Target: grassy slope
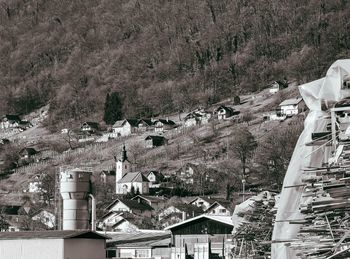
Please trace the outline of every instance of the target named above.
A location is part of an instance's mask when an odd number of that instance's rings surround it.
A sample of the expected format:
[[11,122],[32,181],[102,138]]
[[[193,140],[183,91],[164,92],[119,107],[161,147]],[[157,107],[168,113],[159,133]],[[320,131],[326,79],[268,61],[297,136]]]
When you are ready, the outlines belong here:
[[[135,170],[145,170],[150,169],[159,170],[167,174],[171,173],[177,170],[187,162],[193,162],[207,165],[208,167],[217,168],[219,163],[226,158],[226,153],[222,153],[222,149],[226,144],[229,136],[234,128],[240,125],[231,121],[216,122],[215,125],[215,132],[211,123],[202,126],[184,130],[177,130],[165,133],[165,135],[169,140],[169,145],[152,149],[145,149],[142,142],[145,135],[137,136],[133,136],[104,143],[97,145],[87,145],[83,151],[76,150],[67,155],[61,154],[51,160],[43,166],[31,168],[25,172],[17,173],[12,175],[7,179],[1,181],[1,189],[9,191],[20,191],[28,186],[28,182],[31,177],[37,173],[47,170],[53,170],[58,171],[59,166],[66,165],[86,165],[91,166],[96,174],[105,169],[113,169],[114,165],[114,160],[113,156],[120,154],[123,144],[127,146],[129,157],[131,161],[136,162]],[[269,95],[267,89],[257,94],[249,95],[242,97],[243,104],[235,108],[243,113],[250,112],[256,117],[248,126],[250,130],[258,140],[262,138],[275,127],[286,127],[288,124],[288,120],[284,122],[274,122],[262,123],[262,113],[269,110],[281,101],[281,99],[297,96],[297,89],[294,84],[288,88],[273,96]],[[41,127],[37,126],[29,130],[19,134],[21,142],[33,143],[40,136],[41,140],[49,140],[56,139],[63,142],[62,136],[58,134],[52,134]],[[2,196],[2,199],[9,200],[17,199],[22,194],[14,194],[12,195]],[[219,104],[230,104],[231,100],[227,99]],[[170,119],[178,120],[178,115],[169,116]],[[182,119],[186,114],[181,114]],[[212,158],[217,154],[217,158]]]

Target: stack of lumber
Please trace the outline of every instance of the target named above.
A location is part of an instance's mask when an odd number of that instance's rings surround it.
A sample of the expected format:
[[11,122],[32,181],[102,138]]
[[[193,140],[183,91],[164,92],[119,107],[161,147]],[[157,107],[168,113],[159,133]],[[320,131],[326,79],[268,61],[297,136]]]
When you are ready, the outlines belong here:
[[301,258],[345,258],[350,256],[350,165],[350,146],[345,144],[342,148],[342,152],[336,163],[327,165],[322,168],[308,168],[304,169],[302,181],[305,186],[303,194],[305,202],[300,205],[300,212],[304,215],[304,219],[300,220],[290,221],[290,224],[300,224],[300,230],[296,238],[290,241],[289,246],[296,251],[297,256]]
[[243,219],[241,224],[235,227],[233,233],[235,248],[233,252],[233,258],[267,258],[271,253],[271,238],[273,226],[273,221],[275,217],[276,210],[274,209],[275,203],[275,194],[270,192],[266,192],[252,197],[246,202],[248,209],[241,212],[235,210],[236,215]]

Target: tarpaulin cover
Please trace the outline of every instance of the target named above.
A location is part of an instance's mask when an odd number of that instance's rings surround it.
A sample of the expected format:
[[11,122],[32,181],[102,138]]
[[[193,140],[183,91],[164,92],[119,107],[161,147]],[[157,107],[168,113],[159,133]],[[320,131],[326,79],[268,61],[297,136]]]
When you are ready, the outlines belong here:
[[307,198],[302,197],[303,189],[301,179],[302,169],[309,167],[320,167],[326,161],[329,147],[316,150],[317,147],[305,145],[311,141],[311,133],[316,132],[324,131],[326,122],[325,118],[328,114],[321,109],[322,103],[330,103],[338,101],[349,95],[349,91],[341,90],[344,78],[350,74],[350,59],[345,60],[339,60],[332,64],[325,77],[309,83],[299,86],[299,90],[302,97],[310,111],[304,122],[304,129],[299,138],[294,150],[284,181],[276,217],[272,240],[272,258],[288,259],[289,258],[297,258],[295,252],[286,245],[290,241],[295,238],[299,231],[300,226],[296,224],[289,224],[290,220],[304,219],[299,210],[299,205],[305,202]]

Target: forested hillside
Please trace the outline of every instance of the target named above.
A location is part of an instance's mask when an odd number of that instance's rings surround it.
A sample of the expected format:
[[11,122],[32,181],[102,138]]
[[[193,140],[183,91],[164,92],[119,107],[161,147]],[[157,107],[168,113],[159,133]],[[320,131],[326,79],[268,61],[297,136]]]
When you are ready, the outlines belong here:
[[185,110],[199,104],[206,105],[226,97],[260,89],[272,81],[285,78],[301,82],[320,77],[334,60],[350,56],[350,0],[300,0],[296,1],[282,0],[125,0],[1,0],[0,8],[0,113],[14,113],[25,114],[50,102],[49,124],[58,125],[61,121],[91,119],[102,120],[106,93],[117,92],[123,102],[123,112],[125,116],[147,116]]

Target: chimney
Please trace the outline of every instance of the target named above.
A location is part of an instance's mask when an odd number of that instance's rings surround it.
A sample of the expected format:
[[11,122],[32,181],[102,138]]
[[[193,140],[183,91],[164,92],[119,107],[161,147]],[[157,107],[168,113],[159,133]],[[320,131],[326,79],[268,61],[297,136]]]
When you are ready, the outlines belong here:
[[186,212],[184,210],[182,213],[182,221],[185,221],[186,219]]

